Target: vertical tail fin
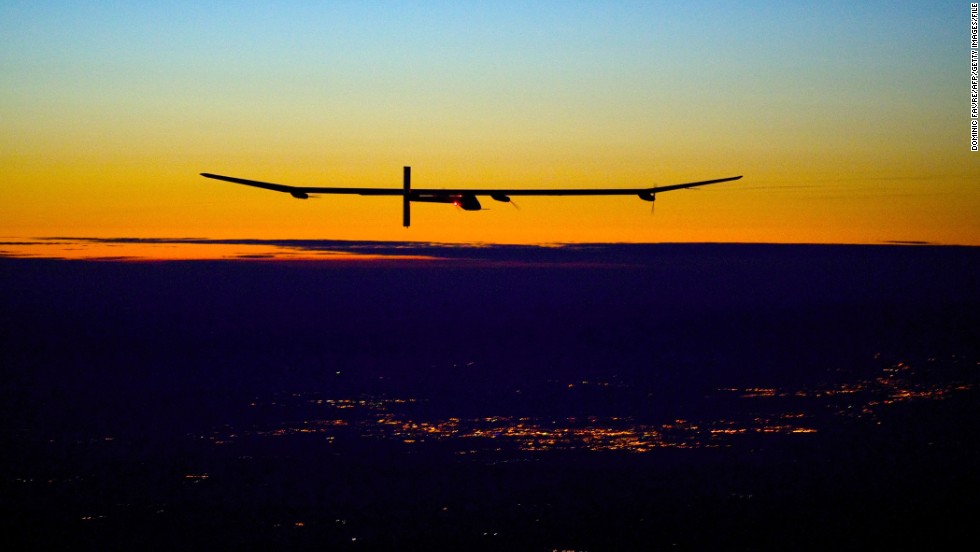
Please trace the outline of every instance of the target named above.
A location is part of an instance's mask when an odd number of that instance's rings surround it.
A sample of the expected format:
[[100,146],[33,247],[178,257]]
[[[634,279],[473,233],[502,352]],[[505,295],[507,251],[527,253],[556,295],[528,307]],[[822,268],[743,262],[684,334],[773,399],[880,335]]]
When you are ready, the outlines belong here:
[[410,206],[411,184],[411,167],[405,166],[403,169],[403,226],[406,228],[410,226]]

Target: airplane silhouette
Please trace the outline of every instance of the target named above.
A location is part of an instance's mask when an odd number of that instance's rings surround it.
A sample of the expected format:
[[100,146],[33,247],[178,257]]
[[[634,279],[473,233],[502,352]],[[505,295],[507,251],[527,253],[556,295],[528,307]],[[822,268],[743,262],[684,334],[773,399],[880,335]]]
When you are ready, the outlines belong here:
[[468,211],[477,211],[483,208],[476,196],[488,196],[498,202],[511,202],[511,196],[600,196],[635,195],[645,201],[653,202],[657,193],[738,180],[743,176],[736,176],[710,180],[644,188],[590,189],[411,189],[411,167],[405,166],[403,172],[403,188],[325,187],[298,187],[206,173],[200,173],[203,177],[256,187],[286,193],[297,199],[307,199],[310,194],[349,194],[367,196],[401,196],[403,200],[403,225],[409,228],[411,219],[410,212],[410,202],[418,202],[449,203]]

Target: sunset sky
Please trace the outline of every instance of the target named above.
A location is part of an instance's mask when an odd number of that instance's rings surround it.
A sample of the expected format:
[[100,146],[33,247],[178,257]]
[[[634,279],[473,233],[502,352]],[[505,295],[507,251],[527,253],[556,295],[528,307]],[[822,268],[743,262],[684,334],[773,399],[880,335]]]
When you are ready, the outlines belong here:
[[[0,237],[80,236],[115,237],[285,238],[509,243],[686,241],[856,243],[903,241],[980,245],[980,154],[969,151],[969,2],[86,2],[0,2]],[[399,186],[404,165],[412,166],[414,187],[640,187],[744,174],[740,182],[658,195],[656,214],[637,198],[531,198],[519,200],[520,210],[488,200],[489,212],[462,212],[448,205],[415,204],[411,229],[402,228],[399,199],[325,196],[311,201],[201,178],[208,172],[303,186]]]

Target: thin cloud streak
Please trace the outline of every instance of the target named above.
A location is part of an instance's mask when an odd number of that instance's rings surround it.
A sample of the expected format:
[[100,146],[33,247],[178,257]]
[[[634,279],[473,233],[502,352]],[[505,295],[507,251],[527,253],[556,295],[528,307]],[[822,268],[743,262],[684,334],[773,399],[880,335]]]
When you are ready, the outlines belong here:
[[40,237],[20,240],[8,238],[0,243],[0,258],[38,258],[68,260],[144,262],[183,261],[289,262],[342,263],[397,263],[401,266],[430,266],[434,263],[450,263],[454,266],[487,267],[591,267],[622,268],[646,265],[658,256],[653,253],[671,253],[698,247],[701,251],[740,248],[744,251],[764,247],[890,247],[913,246],[960,247],[918,240],[889,240],[874,244],[830,245],[808,244],[736,244],[714,243],[689,244],[677,243],[594,243],[517,245],[382,241],[221,239],[193,238],[155,238]]

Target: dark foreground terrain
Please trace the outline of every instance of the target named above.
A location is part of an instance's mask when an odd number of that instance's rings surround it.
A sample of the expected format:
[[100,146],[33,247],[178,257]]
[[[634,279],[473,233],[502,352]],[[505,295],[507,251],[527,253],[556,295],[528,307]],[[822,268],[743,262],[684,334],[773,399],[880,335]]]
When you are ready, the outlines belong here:
[[[372,251],[437,256],[437,261],[306,262],[294,261],[98,262],[0,258],[0,529],[8,549],[172,550],[177,549],[458,550],[711,550],[949,548],[957,541],[976,549],[980,453],[980,251],[974,248],[870,246],[671,245],[463,248],[382,244]],[[344,244],[295,241],[294,247],[344,248]]]

